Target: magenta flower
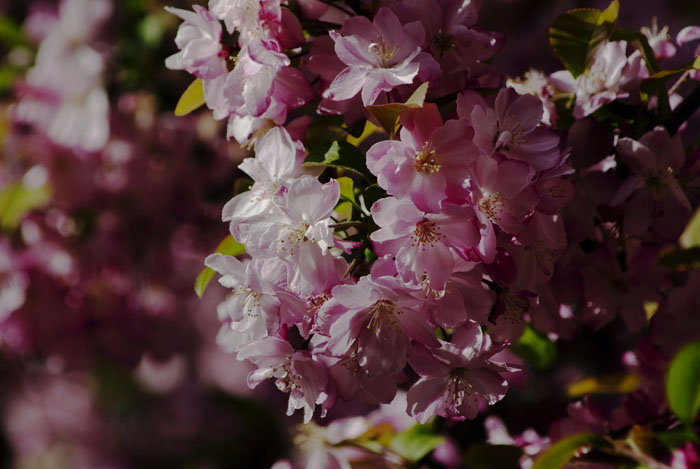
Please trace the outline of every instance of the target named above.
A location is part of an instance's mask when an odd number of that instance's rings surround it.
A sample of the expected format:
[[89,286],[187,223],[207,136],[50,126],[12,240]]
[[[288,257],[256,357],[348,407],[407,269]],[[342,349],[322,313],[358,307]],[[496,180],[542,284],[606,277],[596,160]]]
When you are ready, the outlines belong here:
[[[258,367],[248,375],[248,384],[252,389],[268,378],[275,378],[275,383],[278,389],[290,394],[288,405],[287,415],[292,415],[296,409],[303,409],[305,424],[310,421],[317,404],[324,404],[330,396],[324,391],[328,380],[328,374],[324,365],[315,360],[308,351],[297,351],[286,341],[277,337],[268,337],[243,347],[237,357],[241,360],[248,359]],[[322,416],[326,415],[324,409]]]
[[371,23],[366,17],[358,16],[346,20],[340,34],[334,30],[329,33],[335,44],[335,51],[338,57],[347,67],[337,75],[323,96],[337,101],[349,99],[361,92],[364,106],[374,103],[381,92],[387,92],[400,85],[411,84],[421,68],[429,69],[438,67],[429,55],[421,52],[426,33],[419,21],[403,25],[389,8],[380,8]]
[[335,357],[356,356],[359,365],[371,376],[380,375],[392,375],[400,372],[406,364],[411,339],[432,346],[437,344],[434,334],[423,315],[419,312],[420,302],[413,295],[417,291],[402,286],[398,279],[386,276],[373,281],[368,277],[362,277],[356,285],[338,285],[332,289],[332,299],[325,303],[319,312],[319,316],[324,317],[328,324],[329,338],[327,346],[328,353]]
[[624,216],[623,225],[626,232],[632,236],[641,236],[648,230],[664,240],[675,240],[683,230],[692,212],[690,204],[677,179],[676,172],[682,167],[685,160],[685,152],[679,135],[675,135],[672,139],[664,128],[659,126],[636,141],[629,138],[622,138],[617,145],[617,150],[623,162],[628,165],[632,173],[619,189],[613,200],[612,205],[624,204]]
[[506,88],[499,91],[495,101],[495,107],[491,108],[481,96],[470,90],[460,93],[457,104],[457,111],[460,118],[464,119],[474,128],[474,143],[485,156],[500,153],[511,159],[519,160],[527,163],[536,170],[543,170],[553,167],[560,161],[559,136],[549,128],[540,124],[543,114],[543,103],[534,95],[519,95],[514,89]]
[[416,418],[417,422],[424,423],[437,415],[452,420],[474,419],[479,411],[481,398],[491,405],[502,399],[507,392],[508,384],[499,373],[513,370],[508,365],[490,360],[492,356],[500,350],[492,345],[490,337],[482,332],[481,328],[478,324],[471,322],[457,329],[454,333],[450,342],[440,340],[440,348],[430,349],[415,343],[410,361],[412,368],[422,377],[408,390],[408,413]]
[[388,140],[377,143],[367,151],[367,165],[369,170],[378,177],[378,184],[390,194],[400,198],[410,198],[419,209],[426,212],[438,213],[443,201],[450,198],[460,202],[466,195],[462,186],[463,182],[468,176],[468,164],[478,155],[477,150],[470,142],[472,133],[464,122],[457,120],[447,121],[444,126],[437,107],[431,103],[416,111],[402,114],[401,141]]
[[166,67],[175,70],[184,70],[200,78],[207,79],[212,79],[227,73],[221,42],[222,30],[220,23],[206,8],[198,5],[193,5],[193,12],[176,8],[166,7],[167,11],[179,17],[185,22],[179,26],[175,41],[180,51],[166,59]]
[[476,228],[472,222],[473,213],[471,208],[458,206],[446,205],[441,214],[428,214],[417,209],[411,201],[390,197],[377,201],[372,208],[373,219],[381,227],[371,235],[375,251],[380,256],[394,256],[398,273],[404,282],[438,292],[444,291],[447,281],[458,263],[458,256],[466,256],[466,252],[478,243],[479,237]]

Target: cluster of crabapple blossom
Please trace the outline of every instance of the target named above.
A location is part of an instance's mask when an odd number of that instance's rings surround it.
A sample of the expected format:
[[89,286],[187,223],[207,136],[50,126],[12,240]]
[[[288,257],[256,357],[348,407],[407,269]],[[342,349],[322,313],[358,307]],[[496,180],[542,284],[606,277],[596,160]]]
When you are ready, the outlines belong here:
[[[308,422],[317,404],[326,412],[339,398],[373,404],[392,401],[399,383],[414,382],[408,393],[408,412],[422,423],[437,415],[457,420],[476,417],[481,405],[502,400],[508,387],[504,374],[514,370],[503,351],[522,333],[525,292],[535,297],[532,317],[541,313],[536,294],[549,279],[566,239],[560,209],[572,196],[571,184],[561,178],[571,172],[561,137],[543,122],[544,104],[536,97],[503,87],[487,98],[476,91],[494,83],[494,77],[485,61],[499,49],[500,36],[475,28],[479,2],[461,1],[397,2],[377,10],[373,17],[350,16],[343,7],[300,1],[302,19],[342,21],[342,28],[305,42],[299,21],[281,1],[211,2],[208,9],[197,5],[192,12],[170,9],[184,20],[175,39],[181,51],[167,60],[166,66],[186,70],[202,80],[206,102],[216,117],[229,119],[229,134],[244,143],[254,142],[256,157],[245,159],[240,168],[254,180],[250,190],[236,195],[222,210],[235,241],[244,245],[249,258],[244,261],[219,253],[207,257],[206,265],[222,274],[220,283],[233,291],[217,310],[224,324],[218,337],[222,347],[258,365],[247,381],[251,387],[270,377],[289,395],[289,412],[302,408]],[[331,177],[324,184],[302,167],[306,156],[301,129],[311,121],[306,115],[282,127],[291,111],[316,99],[318,113],[343,112],[346,120],[363,113],[364,106],[399,103],[422,83],[429,83],[429,98],[456,101],[456,112],[445,120],[435,102],[405,108],[399,116],[399,138],[375,142],[366,152],[366,169],[386,196],[371,203],[361,196],[357,219],[344,224],[335,210],[340,201],[339,183]],[[220,19],[238,40],[236,53],[224,43]],[[295,69],[289,57],[303,55]],[[226,65],[230,54],[234,67],[229,71]]]

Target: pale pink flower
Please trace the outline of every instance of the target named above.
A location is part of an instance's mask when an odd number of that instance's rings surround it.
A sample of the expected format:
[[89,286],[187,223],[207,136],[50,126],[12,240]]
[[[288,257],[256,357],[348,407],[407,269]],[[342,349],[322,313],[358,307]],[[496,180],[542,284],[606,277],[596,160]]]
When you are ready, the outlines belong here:
[[185,22],[180,25],[176,36],[175,42],[180,51],[166,59],[166,67],[175,70],[184,70],[200,78],[207,79],[212,79],[227,73],[223,49],[221,43],[222,29],[218,20],[204,7],[197,5],[193,5],[193,12],[176,8],[166,7],[167,11],[181,18]]
[[284,127],[275,127],[267,132],[263,137],[259,139],[255,147],[255,158],[247,158],[239,165],[239,169],[245,172],[253,179],[254,183],[250,190],[237,195],[224,206],[222,213],[222,220],[231,222],[231,231],[235,231],[235,224],[239,221],[248,217],[266,213],[273,209],[273,197],[278,190],[298,177],[305,157],[304,146],[299,142],[293,141]]
[[466,120],[474,129],[474,143],[484,155],[502,154],[511,159],[519,160],[527,163],[536,170],[543,170],[555,166],[560,161],[559,136],[549,128],[540,124],[543,114],[543,105],[540,99],[532,95],[520,95],[511,88],[500,89],[495,101],[493,109],[478,93],[470,90],[464,91],[458,96],[457,109],[459,117]]
[[550,82],[558,89],[564,92],[574,93],[576,97],[573,115],[577,120],[591,114],[607,103],[630,96],[626,87],[639,78],[645,76],[645,69],[640,67],[641,57],[640,53],[633,53],[629,58],[626,54],[627,43],[623,41],[607,42],[599,48],[587,72],[574,79],[572,74],[566,70],[556,72],[550,75]]
[[382,375],[392,375],[400,372],[406,364],[411,339],[429,345],[437,345],[433,331],[428,325],[425,317],[419,312],[420,302],[413,296],[417,290],[404,287],[394,277],[383,277],[373,281],[368,277],[362,277],[356,285],[340,285],[333,288],[332,299],[325,303],[318,313],[330,324],[327,350],[332,356],[339,357],[351,356],[357,358],[357,364],[371,376]]
[[680,235],[692,213],[690,204],[677,179],[677,171],[682,167],[685,160],[685,153],[679,134],[672,138],[664,128],[658,127],[643,136],[637,141],[627,138],[621,139],[616,147],[622,161],[629,166],[632,173],[619,189],[611,204],[616,205],[624,204],[624,213],[623,226],[627,234],[634,236],[641,236],[648,230],[664,240],[673,241]]
[[443,201],[450,198],[457,201],[464,198],[463,182],[468,176],[468,164],[478,155],[478,151],[471,143],[472,132],[464,122],[459,120],[450,120],[443,125],[442,119],[436,105],[431,103],[414,112],[405,112],[400,120],[403,125],[400,134],[400,140],[387,140],[375,144],[367,151],[367,165],[369,170],[378,177],[378,184],[390,194],[400,198],[410,198],[419,209],[427,212],[438,213]]
[[362,92],[363,105],[370,105],[376,100],[381,92],[387,92],[400,85],[411,84],[421,68],[434,70],[437,66],[429,55],[421,52],[426,33],[418,21],[403,25],[389,8],[380,8],[371,23],[366,17],[358,16],[346,20],[340,33],[332,30],[329,34],[335,43],[335,51],[340,60],[348,66],[334,79],[330,86],[324,93],[324,97],[339,100],[349,99]]
[[652,25],[649,27],[643,27],[639,30],[646,36],[650,46],[653,50],[656,57],[659,58],[670,58],[674,56],[676,52],[676,48],[670,39],[669,30],[669,26],[664,26],[663,28],[659,29],[656,17],[652,17]]
[[[697,41],[700,37],[700,26],[687,26],[681,30],[678,34],[676,38],[676,42],[680,48],[687,43]],[[696,70],[689,71],[691,77],[696,80],[700,79],[700,71]],[[694,51],[693,55],[696,56],[700,55],[700,45],[698,45]]]
[[494,302],[494,293],[482,282],[483,268],[477,267],[468,272],[461,272],[453,273],[446,285],[445,294],[437,299],[429,297],[428,307],[434,322],[445,329],[455,328],[470,320],[482,324],[486,323]]
[[380,256],[390,255],[395,257],[398,274],[404,282],[423,287],[431,291],[440,292],[444,291],[447,282],[457,264],[459,255],[466,257],[466,251],[477,245],[479,238],[476,228],[472,222],[473,212],[469,207],[446,205],[441,213],[437,214],[424,213],[415,207],[411,201],[390,197],[377,201],[372,207],[372,216],[381,229],[371,234],[375,252]]
[[[290,394],[288,405],[287,415],[292,415],[296,409],[303,409],[304,415],[304,422],[308,423],[312,418],[316,404],[324,404],[329,397],[325,390],[328,379],[328,374],[324,365],[315,360],[313,356],[307,351],[297,351],[285,340],[275,337],[268,337],[243,347],[238,354],[239,359],[246,359],[258,366],[248,376],[248,384],[252,389],[266,379],[275,378],[275,383],[278,389]],[[321,416],[326,415],[324,410]]]
[[429,349],[419,344],[414,344],[410,363],[412,367],[421,377],[408,391],[408,413],[416,418],[417,422],[424,423],[437,415],[452,420],[474,419],[479,411],[481,398],[491,405],[504,398],[508,388],[508,383],[499,373],[513,369],[506,364],[492,361],[491,357],[500,349],[493,346],[490,337],[482,332],[481,327],[475,323],[469,323],[455,330],[450,342],[440,340],[440,348]]

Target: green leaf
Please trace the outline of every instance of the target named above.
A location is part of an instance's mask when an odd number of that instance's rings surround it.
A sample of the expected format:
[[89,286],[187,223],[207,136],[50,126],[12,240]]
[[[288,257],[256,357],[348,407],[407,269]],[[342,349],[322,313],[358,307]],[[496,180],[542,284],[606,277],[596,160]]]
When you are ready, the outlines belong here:
[[175,113],[176,116],[184,116],[192,112],[205,104],[205,100],[202,80],[198,77],[187,88],[180,98],[176,106]]
[[700,246],[700,210],[697,210],[683,232],[680,237],[679,242],[680,246],[687,249]]
[[696,444],[700,444],[700,438],[691,431],[685,428],[675,428],[658,434],[657,439],[672,450],[680,447],[684,445],[688,442],[692,442]]
[[35,187],[28,185],[24,182],[18,183],[11,183],[0,190],[0,227],[9,231],[15,230],[24,217],[33,210],[40,208],[49,202],[53,191],[47,181]]
[[334,140],[324,154],[316,153],[310,153],[307,157],[304,163],[304,167],[333,167],[338,169],[351,171],[363,177],[369,181],[373,181],[375,178],[369,171],[366,166],[366,159],[364,153],[348,142],[340,140]]
[[692,67],[694,69],[700,69],[700,56],[698,56],[694,61]]
[[700,266],[700,246],[694,246],[687,249],[677,249],[663,254],[659,257],[658,264],[661,266],[674,269],[694,269]]
[[238,177],[234,182],[234,195],[236,195],[249,191],[254,183],[252,179],[245,177]]
[[138,26],[139,35],[143,43],[150,47],[157,46],[161,41],[165,32],[165,27],[166,25],[162,15],[149,14],[142,19]]
[[416,424],[408,430],[395,434],[390,445],[391,449],[409,461],[418,461],[431,452],[431,451],[444,442],[444,437],[436,434],[431,424]]
[[568,463],[581,452],[582,449],[592,447],[609,449],[613,446],[607,439],[600,435],[592,433],[581,433],[572,435],[557,442],[551,446],[540,455],[534,463],[532,469],[557,469],[561,468]]
[[423,106],[428,87],[430,82],[425,82],[417,88],[405,103],[393,103],[381,105],[373,105],[367,106],[367,110],[374,116],[385,131],[393,138],[398,128],[400,113],[406,109],[419,108]]
[[537,331],[528,324],[527,324],[523,333],[511,350],[519,356],[537,368],[542,369],[546,369],[552,366],[556,361],[558,355],[556,345],[543,334]]
[[352,179],[348,177],[342,177],[337,179],[340,189],[340,198],[344,199],[353,203],[357,203],[356,202],[354,191],[354,184]]
[[21,27],[14,22],[11,18],[3,14],[0,14],[0,41],[9,47],[22,46],[29,46],[31,45],[22,32]]
[[615,374],[610,374],[597,377],[589,377],[577,380],[572,382],[567,385],[566,390],[567,395],[571,398],[576,398],[588,394],[629,394],[637,389],[641,381],[640,376],[634,373],[617,373]]
[[[232,256],[237,256],[245,253],[245,246],[239,243],[230,235],[229,235],[219,244],[215,252],[216,253]],[[194,287],[196,293],[199,298],[203,297],[204,292],[216,272],[212,269],[207,267],[199,273],[196,279]]]
[[683,348],[673,359],[668,370],[666,385],[666,390],[668,402],[671,409],[685,424],[691,425],[695,419],[700,409],[700,340]]
[[466,469],[520,469],[519,460],[523,453],[522,449],[516,446],[502,445],[477,444],[471,446],[464,455],[463,460]]
[[562,62],[575,78],[584,73],[588,67],[598,49],[605,41],[609,39],[614,29],[619,10],[619,4],[618,0],[613,0],[606,10],[588,9],[578,9],[569,11],[556,18],[550,29],[550,43]]

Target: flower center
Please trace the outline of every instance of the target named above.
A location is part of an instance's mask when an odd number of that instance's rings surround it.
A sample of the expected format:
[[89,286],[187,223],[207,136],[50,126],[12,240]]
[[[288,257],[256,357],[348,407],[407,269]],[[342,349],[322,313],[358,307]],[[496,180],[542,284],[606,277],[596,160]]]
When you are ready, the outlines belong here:
[[373,53],[377,57],[378,61],[378,65],[382,68],[390,68],[392,65],[392,60],[396,51],[401,47],[397,45],[391,45],[391,48],[385,43],[383,38],[380,36],[375,39],[375,41],[369,45],[369,51]]
[[482,196],[478,203],[478,206],[480,210],[487,218],[493,222],[497,222],[500,218],[500,214],[502,211],[507,199],[501,192],[495,192],[495,193]]
[[285,238],[279,241],[282,245],[281,250],[286,254],[293,256],[300,243],[310,241],[306,234],[310,226],[310,225],[304,222],[303,222],[298,225],[289,227]]
[[423,217],[421,221],[417,222],[412,237],[412,247],[419,246],[425,249],[426,243],[429,247],[433,247],[435,242],[437,242],[442,236],[436,222]]
[[433,44],[435,49],[439,54],[440,58],[448,51],[455,48],[455,44],[453,36],[447,33],[440,29],[436,35],[433,40]]
[[415,155],[414,169],[418,172],[426,174],[431,174],[439,172],[443,166],[439,162],[441,156],[432,145],[430,142],[427,142]]
[[401,315],[402,311],[396,311],[394,302],[389,300],[380,300],[376,302],[367,310],[367,315],[371,317],[367,325],[367,329],[381,330],[384,326],[397,327],[397,321],[395,317],[396,313]]
[[669,177],[672,171],[669,167],[667,172],[659,171],[652,171],[644,175],[644,182],[646,187],[655,195],[657,195],[664,192],[669,185],[670,184]]

